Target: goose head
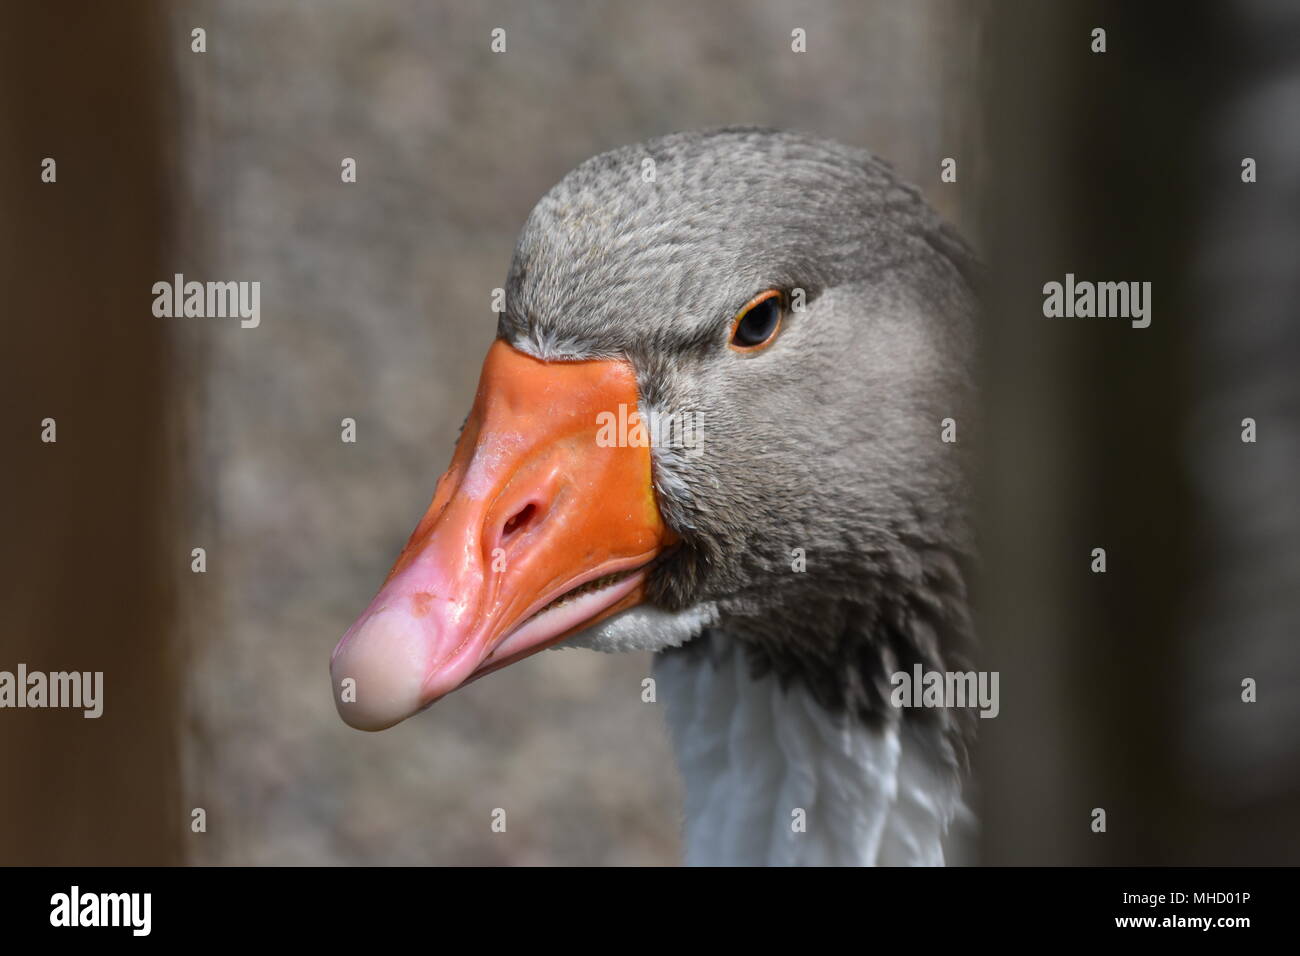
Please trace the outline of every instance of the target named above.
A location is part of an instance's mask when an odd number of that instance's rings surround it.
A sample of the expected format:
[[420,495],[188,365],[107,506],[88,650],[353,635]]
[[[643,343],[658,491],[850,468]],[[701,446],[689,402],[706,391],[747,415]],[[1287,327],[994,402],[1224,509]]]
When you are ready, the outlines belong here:
[[716,629],[745,649],[753,667],[806,687],[825,708],[885,720],[889,670],[962,654],[967,631],[962,567],[972,550],[965,509],[964,444],[940,440],[945,418],[964,430],[970,421],[975,265],[965,245],[889,167],[866,152],[800,134],[752,129],[729,129],[672,135],[597,156],[574,169],[537,204],[523,228],[511,262],[498,329],[457,447],[428,508],[375,599],[341,640],[330,663],[339,712],[354,727],[375,731],[407,718],[469,681],[552,645],[667,651]]

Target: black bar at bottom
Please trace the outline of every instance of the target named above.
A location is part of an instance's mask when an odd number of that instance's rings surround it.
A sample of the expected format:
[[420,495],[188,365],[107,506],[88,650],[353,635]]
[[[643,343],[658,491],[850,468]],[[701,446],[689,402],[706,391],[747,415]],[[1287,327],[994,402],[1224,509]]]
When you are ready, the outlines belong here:
[[557,875],[525,870],[210,868],[146,869],[0,868],[0,920],[7,943],[36,935],[93,944],[113,938],[212,943],[249,941],[338,944],[352,938],[373,944],[388,936],[436,945],[448,935],[492,936],[507,928],[553,946],[622,925],[630,936],[668,941],[672,932],[692,926],[729,935],[763,930],[773,919],[812,942],[832,931],[871,941],[921,934],[927,940],[948,936],[989,941],[1041,938],[1042,933],[1144,939],[1201,937],[1226,942],[1260,929],[1276,933],[1286,928],[1295,880],[1293,868],[832,870],[814,871],[565,871]]

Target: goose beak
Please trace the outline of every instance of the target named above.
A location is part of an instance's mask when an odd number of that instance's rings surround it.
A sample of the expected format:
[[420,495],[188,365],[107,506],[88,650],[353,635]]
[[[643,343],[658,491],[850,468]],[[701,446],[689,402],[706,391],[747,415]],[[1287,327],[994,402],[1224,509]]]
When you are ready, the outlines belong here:
[[447,472],[439,479],[433,500],[372,603],[341,639],[330,661],[336,704],[345,722],[361,730],[380,730],[402,721],[467,682],[552,645],[579,630],[642,601],[649,565],[676,540],[660,516],[652,486],[649,442],[618,442],[620,436],[637,436],[638,395],[634,370],[626,360],[543,362],[497,340],[485,359],[476,398]]

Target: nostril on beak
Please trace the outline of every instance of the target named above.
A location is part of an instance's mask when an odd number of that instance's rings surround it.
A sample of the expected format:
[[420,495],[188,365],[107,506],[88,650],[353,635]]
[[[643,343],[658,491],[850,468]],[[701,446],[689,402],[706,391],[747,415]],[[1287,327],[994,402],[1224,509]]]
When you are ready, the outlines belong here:
[[503,527],[501,539],[503,544],[522,531],[531,523],[537,512],[536,505],[530,502],[508,519]]

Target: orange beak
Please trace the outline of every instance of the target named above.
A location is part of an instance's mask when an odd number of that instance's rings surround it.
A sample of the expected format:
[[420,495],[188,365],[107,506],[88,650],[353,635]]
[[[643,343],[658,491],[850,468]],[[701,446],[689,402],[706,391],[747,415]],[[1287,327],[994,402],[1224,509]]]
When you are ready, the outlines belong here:
[[661,519],[652,486],[649,442],[618,442],[618,435],[636,435],[638,396],[634,371],[627,361],[543,362],[496,341],[485,359],[475,402],[446,473],[440,478],[431,504],[372,603],[341,639],[330,661],[336,702],[343,720],[360,729],[379,730],[403,720],[467,682],[552,645],[583,628],[642,601],[648,566],[677,539]]

